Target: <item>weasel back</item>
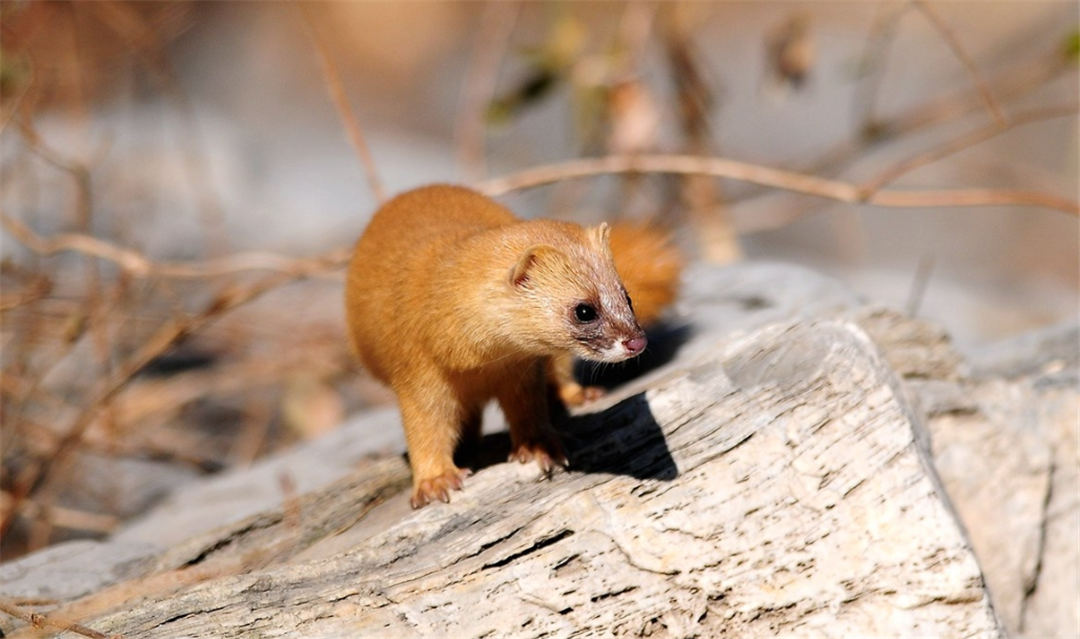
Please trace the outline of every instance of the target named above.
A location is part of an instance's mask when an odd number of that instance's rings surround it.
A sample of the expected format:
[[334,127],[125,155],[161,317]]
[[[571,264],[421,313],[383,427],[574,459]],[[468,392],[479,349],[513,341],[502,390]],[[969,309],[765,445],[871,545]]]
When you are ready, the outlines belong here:
[[517,218],[509,211],[492,200],[466,188],[447,185],[433,185],[402,193],[384,204],[374,215],[357,243],[348,269],[345,292],[346,316],[351,344],[365,366],[377,378],[389,384],[393,368],[398,368],[400,359],[414,357],[413,353],[401,351],[393,345],[412,340],[402,340],[402,335],[416,331],[430,304],[431,282],[442,271],[447,260],[453,259],[455,247],[476,234],[516,222]]

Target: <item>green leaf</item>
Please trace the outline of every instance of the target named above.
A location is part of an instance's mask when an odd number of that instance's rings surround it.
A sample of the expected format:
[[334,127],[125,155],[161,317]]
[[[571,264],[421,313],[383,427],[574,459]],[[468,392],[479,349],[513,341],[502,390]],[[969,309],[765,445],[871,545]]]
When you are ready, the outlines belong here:
[[0,93],[7,95],[15,94],[30,80],[31,74],[30,62],[25,54],[13,52],[0,47]]
[[1073,31],[1064,38],[1062,49],[1063,55],[1066,61],[1075,64],[1080,62],[1080,29]]

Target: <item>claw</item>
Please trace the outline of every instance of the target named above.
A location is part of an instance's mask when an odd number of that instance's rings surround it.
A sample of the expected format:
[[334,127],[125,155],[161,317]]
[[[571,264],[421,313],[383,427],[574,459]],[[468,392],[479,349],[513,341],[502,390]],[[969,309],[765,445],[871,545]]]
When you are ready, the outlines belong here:
[[414,482],[414,491],[409,503],[413,509],[418,509],[436,500],[449,504],[451,490],[461,490],[463,486],[463,480],[473,473],[467,469],[455,469],[434,477]]

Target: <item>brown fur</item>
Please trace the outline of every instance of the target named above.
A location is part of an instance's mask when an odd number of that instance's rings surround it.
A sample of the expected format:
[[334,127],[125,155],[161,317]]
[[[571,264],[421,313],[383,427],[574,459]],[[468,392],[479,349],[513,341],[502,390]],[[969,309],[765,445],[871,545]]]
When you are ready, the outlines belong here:
[[[548,220],[522,221],[491,199],[461,187],[435,185],[410,191],[391,200],[378,211],[358,242],[346,278],[346,313],[352,345],[367,369],[397,394],[414,476],[413,507],[419,507],[435,499],[449,500],[449,490],[458,489],[467,473],[453,464],[453,452],[460,439],[479,439],[481,410],[490,399],[498,401],[510,426],[512,459],[537,461],[546,472],[566,462],[563,448],[549,421],[545,392],[551,358],[576,356],[599,361],[621,361],[644,349],[644,336],[629,305],[612,257],[607,224],[587,229],[573,223]],[[597,311],[595,321],[581,322],[580,307],[584,304]]]

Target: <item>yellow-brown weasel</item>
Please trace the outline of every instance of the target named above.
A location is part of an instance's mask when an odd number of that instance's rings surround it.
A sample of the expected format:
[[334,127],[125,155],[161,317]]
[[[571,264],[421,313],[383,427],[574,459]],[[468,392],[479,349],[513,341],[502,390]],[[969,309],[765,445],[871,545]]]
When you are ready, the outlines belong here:
[[[566,463],[565,451],[548,417],[547,386],[549,375],[566,401],[579,404],[586,394],[568,374],[572,356],[600,362],[619,362],[642,353],[647,343],[626,291],[642,296],[638,312],[654,318],[674,294],[682,261],[661,234],[643,227],[612,230],[605,224],[586,229],[574,223],[540,219],[523,221],[489,198],[463,187],[433,184],[399,195],[377,211],[357,244],[346,278],[346,317],[352,344],[367,369],[396,392],[413,470],[413,508],[437,499],[448,501],[450,489],[459,489],[468,472],[457,467],[452,458],[459,439],[479,439],[481,412],[488,401],[496,399],[509,422],[512,460],[536,460],[544,471]],[[619,271],[636,278],[625,287]],[[645,266],[655,256],[658,269]],[[622,258],[613,257],[613,249],[624,251]]]

